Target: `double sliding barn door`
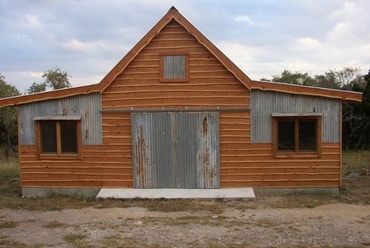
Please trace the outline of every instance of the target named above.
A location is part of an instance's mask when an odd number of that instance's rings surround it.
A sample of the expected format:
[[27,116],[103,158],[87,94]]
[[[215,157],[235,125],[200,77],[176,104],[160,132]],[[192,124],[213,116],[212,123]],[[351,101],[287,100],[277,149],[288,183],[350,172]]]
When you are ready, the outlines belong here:
[[134,185],[135,188],[218,188],[220,183],[219,176],[219,122],[218,113],[192,113],[171,112],[167,113],[146,113],[132,114],[132,141]]

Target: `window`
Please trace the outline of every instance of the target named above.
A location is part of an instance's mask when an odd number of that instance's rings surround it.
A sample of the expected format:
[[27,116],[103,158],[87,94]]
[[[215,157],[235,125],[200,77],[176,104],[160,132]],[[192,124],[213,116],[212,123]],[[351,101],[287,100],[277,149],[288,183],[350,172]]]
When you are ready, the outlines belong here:
[[60,158],[64,158],[79,157],[80,131],[80,121],[74,120],[41,120],[37,122],[37,127],[38,147],[40,159],[45,157],[50,158],[55,157]]
[[171,82],[188,81],[188,60],[186,55],[162,55],[161,58],[161,81],[164,82]]
[[291,157],[292,155],[315,156],[320,156],[321,150],[321,116],[315,115],[301,115],[297,116],[289,115],[283,115],[275,114],[273,117],[273,141],[274,155],[278,157],[281,156],[286,156]]

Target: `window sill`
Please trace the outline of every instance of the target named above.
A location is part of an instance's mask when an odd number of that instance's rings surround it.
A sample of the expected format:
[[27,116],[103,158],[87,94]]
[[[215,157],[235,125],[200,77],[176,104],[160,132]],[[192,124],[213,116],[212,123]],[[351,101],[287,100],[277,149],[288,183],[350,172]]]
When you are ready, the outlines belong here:
[[318,152],[304,152],[296,153],[288,152],[286,153],[281,152],[274,154],[274,158],[288,158],[286,159],[293,158],[317,158],[321,157],[321,154]]
[[160,81],[162,83],[188,83],[189,81],[189,79],[187,78],[161,78]]
[[38,160],[81,160],[81,158],[79,154],[75,154],[61,155],[44,154],[40,154],[38,158],[40,159]]

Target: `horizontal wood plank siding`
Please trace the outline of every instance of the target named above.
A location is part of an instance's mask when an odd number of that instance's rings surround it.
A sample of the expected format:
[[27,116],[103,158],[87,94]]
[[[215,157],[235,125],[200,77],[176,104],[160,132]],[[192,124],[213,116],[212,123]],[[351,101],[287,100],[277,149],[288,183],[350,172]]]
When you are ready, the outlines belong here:
[[82,146],[82,156],[80,160],[38,160],[36,154],[36,146],[28,145],[20,145],[22,187],[132,187],[132,174],[131,155],[127,151],[132,146],[107,146],[103,145],[93,146]]
[[241,144],[242,147],[246,146],[246,150],[241,154],[242,149],[233,151],[232,147],[225,152],[221,145],[221,150],[224,151],[221,155],[222,166],[221,167],[221,187],[339,187],[340,183],[340,143],[324,143],[322,147],[322,156],[315,158],[302,158],[278,159],[273,157],[272,152],[272,144],[263,144]]
[[[103,93],[102,101],[103,109],[135,108],[183,108],[187,107],[191,108],[218,107],[249,107],[249,90],[235,78],[235,76],[213,55],[180,25],[176,21],[172,21],[167,25],[161,31],[128,65],[123,72],[118,75],[115,79]],[[189,80],[186,82],[160,82],[160,59],[162,54],[171,54],[171,52],[177,52],[186,54],[189,60]]]

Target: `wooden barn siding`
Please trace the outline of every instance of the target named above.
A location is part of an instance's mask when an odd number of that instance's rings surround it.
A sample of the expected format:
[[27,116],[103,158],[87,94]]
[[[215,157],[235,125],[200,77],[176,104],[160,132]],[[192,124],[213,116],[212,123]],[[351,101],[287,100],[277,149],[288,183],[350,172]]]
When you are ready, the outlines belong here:
[[[112,83],[103,93],[102,104],[103,102],[103,109],[136,108],[183,108],[187,107],[191,108],[214,107],[249,107],[249,91],[205,48],[192,36],[176,22],[172,21],[145,47],[116,79]],[[171,54],[173,50],[187,53],[189,60],[189,81],[176,83],[160,82],[160,54],[167,53]]]
[[340,143],[323,143],[322,148],[322,156],[317,158],[294,158],[288,159],[284,158],[280,159],[273,157],[273,152],[272,143],[259,143],[253,144],[250,142],[251,132],[251,121],[249,113],[237,112],[220,112],[220,175],[221,187],[339,187],[340,183]]
[[36,154],[36,147],[31,145],[20,145],[22,187],[132,187],[132,165],[126,166],[124,162],[126,159],[127,153],[121,151],[127,150],[123,147],[106,145],[102,146],[96,146],[92,145],[86,146],[82,146],[82,155],[81,160],[38,160]]
[[243,156],[239,153],[235,152],[231,149],[226,153],[221,153],[221,187],[340,187],[340,143],[323,143],[322,150],[322,156],[319,158],[301,158],[281,159],[273,158],[272,153],[272,144],[263,144],[247,144],[246,151]]

